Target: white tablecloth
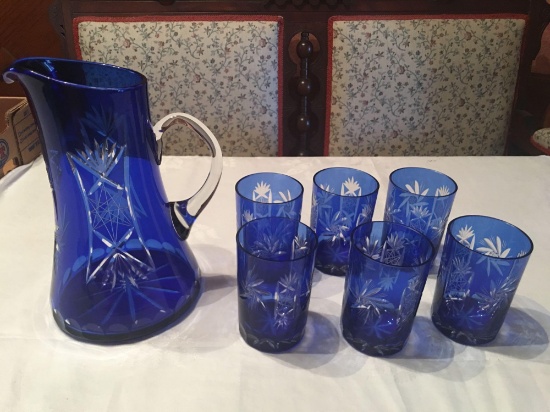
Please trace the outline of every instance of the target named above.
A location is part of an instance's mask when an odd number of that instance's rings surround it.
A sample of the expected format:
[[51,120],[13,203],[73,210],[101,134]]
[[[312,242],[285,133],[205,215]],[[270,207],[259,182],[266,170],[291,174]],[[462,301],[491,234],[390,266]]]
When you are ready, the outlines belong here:
[[[537,411],[550,410],[550,233],[550,157],[462,158],[225,158],[223,177],[214,198],[197,221],[188,240],[203,270],[204,292],[192,314],[166,332],[137,343],[106,347],[78,342],[63,334],[54,323],[49,306],[49,290],[52,266],[54,222],[52,198],[42,158],[30,166],[18,168],[0,181],[0,411],[394,411],[506,410]],[[337,165],[356,167],[371,173],[381,183],[375,218],[382,219],[389,172],[405,165],[430,167],[453,176],[459,187],[450,218],[466,214],[484,214],[499,217],[520,227],[529,234],[536,246],[498,339],[485,347],[469,347],[454,343],[439,333],[429,320],[435,280],[434,274],[428,280],[411,335],[404,350],[391,358],[375,358],[364,355],[351,348],[340,335],[339,320],[344,279],[315,272],[306,337],[292,351],[281,354],[263,354],[247,346],[238,334],[236,281],[234,184],[241,176],[258,171],[279,171],[299,179],[305,187],[303,221],[309,223],[312,176],[320,169]],[[161,167],[168,193],[173,199],[193,193],[208,170],[209,158],[165,158]]]

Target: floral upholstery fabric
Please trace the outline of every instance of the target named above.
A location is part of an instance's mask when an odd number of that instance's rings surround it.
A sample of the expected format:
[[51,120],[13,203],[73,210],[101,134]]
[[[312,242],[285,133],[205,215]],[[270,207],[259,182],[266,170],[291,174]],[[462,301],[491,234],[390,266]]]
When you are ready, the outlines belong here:
[[538,130],[532,135],[531,140],[535,146],[545,153],[550,155],[550,128],[544,128]]
[[404,19],[384,18],[368,19],[332,18],[329,39],[329,73],[327,89],[331,98],[327,115],[327,155],[502,155],[504,151],[513,103],[525,22],[522,18],[447,18]]
[[[248,20],[228,16],[214,19],[195,17],[173,19],[148,17],[146,21],[129,18],[108,19],[90,18],[75,21],[77,56],[85,60],[107,63],[130,68],[143,73],[147,78],[152,123],[173,112],[186,112],[203,121],[219,140],[224,155],[239,156],[277,156],[279,143],[279,77],[281,60],[279,56],[280,45],[281,21],[271,17]],[[208,154],[206,146],[184,126],[178,129],[172,128],[163,136],[164,155]]]

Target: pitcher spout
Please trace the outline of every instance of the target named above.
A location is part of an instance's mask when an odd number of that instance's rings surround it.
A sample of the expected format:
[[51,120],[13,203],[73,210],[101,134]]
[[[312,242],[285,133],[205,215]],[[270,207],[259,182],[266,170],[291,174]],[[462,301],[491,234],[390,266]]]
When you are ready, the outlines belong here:
[[6,83],[10,84],[17,80],[27,86],[28,79],[36,79],[44,82],[49,81],[56,76],[56,71],[49,58],[28,58],[17,60],[11,64],[3,74],[3,78]]

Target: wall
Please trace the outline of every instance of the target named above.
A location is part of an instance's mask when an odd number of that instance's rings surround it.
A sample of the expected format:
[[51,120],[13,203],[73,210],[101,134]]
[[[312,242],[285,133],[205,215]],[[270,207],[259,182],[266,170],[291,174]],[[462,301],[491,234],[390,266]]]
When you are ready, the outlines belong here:
[[[62,57],[61,44],[58,37],[49,21],[48,14],[48,8],[54,0],[34,0],[30,1],[18,0],[0,0],[0,73],[8,66],[13,59],[32,56],[43,56]],[[23,92],[20,86],[16,84],[8,85],[0,79],[0,96],[24,96]]]

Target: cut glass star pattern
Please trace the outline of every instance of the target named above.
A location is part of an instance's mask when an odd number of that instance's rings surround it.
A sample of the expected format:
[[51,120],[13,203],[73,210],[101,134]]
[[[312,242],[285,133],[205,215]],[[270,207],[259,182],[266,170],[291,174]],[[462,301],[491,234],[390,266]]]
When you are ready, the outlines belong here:
[[[92,261],[92,257],[88,255],[86,280],[87,284],[96,278],[106,290],[110,290],[111,294],[100,300],[96,307],[109,303],[112,308],[107,312],[112,314],[121,303],[121,299],[125,297],[131,313],[135,316],[135,300],[145,301],[161,310],[162,305],[146,295],[147,286],[141,284],[158,270],[153,262],[151,255],[136,229],[137,225],[132,210],[131,202],[125,180],[126,173],[124,160],[125,147],[110,142],[107,138],[103,143],[94,142],[91,147],[86,146],[76,154],[68,154],[69,163],[80,186],[88,214],[89,232],[106,247],[107,254],[98,263]],[[127,250],[124,246],[131,240],[141,245],[144,259],[139,259]],[[158,288],[154,292],[175,292],[168,289]],[[138,204],[136,208],[141,214],[145,213]]]

